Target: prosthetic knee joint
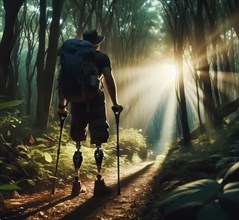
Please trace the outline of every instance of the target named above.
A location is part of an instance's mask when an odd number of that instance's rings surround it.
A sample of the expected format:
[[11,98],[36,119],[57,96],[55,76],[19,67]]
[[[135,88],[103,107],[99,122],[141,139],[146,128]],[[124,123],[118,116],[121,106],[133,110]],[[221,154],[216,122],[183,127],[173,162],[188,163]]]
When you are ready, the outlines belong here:
[[97,180],[101,180],[102,177],[101,172],[101,167],[104,155],[102,150],[100,149],[101,147],[101,145],[96,145],[97,150],[96,148],[94,155],[97,167]]

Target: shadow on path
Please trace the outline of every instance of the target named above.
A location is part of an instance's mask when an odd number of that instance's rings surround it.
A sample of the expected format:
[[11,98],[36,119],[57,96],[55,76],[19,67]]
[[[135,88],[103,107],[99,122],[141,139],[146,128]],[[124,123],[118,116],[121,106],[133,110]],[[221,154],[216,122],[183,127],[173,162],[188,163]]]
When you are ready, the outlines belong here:
[[[86,220],[89,219],[87,218],[92,219],[92,215],[97,215],[100,211],[102,209],[106,206],[108,202],[117,197],[117,184],[115,184],[110,187],[114,190],[112,190],[112,193],[100,198],[98,197],[92,197],[89,199],[84,203],[76,208],[73,212],[69,213],[62,218],[62,220],[67,220],[82,219]],[[148,170],[154,164],[153,162],[143,167],[144,168],[135,173],[122,179],[120,182],[121,184],[121,188],[126,188],[129,184],[135,180]]]
[[[75,198],[70,195],[66,195],[61,193],[56,195],[46,195],[42,197],[37,200],[28,202],[13,209],[0,214],[0,220],[23,220],[35,215],[40,212],[46,211],[51,208],[59,204]],[[65,215],[61,220],[67,220],[82,219],[87,220],[87,218],[93,215],[97,215],[100,211],[102,209],[113,199],[117,197],[117,183],[109,186],[113,192],[102,197],[96,197],[92,196],[81,204],[81,205],[76,207],[75,210]],[[148,170],[155,162],[151,162],[146,164],[143,168],[129,176],[122,178],[120,182],[121,189],[127,188],[127,186],[138,178]]]
[[[56,205],[71,199],[74,198],[70,195],[69,195],[52,202],[49,200],[52,200],[52,197],[49,197],[45,199],[41,199],[37,201],[31,202],[25,204],[20,207],[10,211],[0,214],[0,220],[4,219],[9,220],[22,220],[26,219],[31,216],[39,212],[47,210],[50,208],[55,206]],[[22,214],[25,211],[30,208],[33,208],[38,206],[41,206],[41,207],[32,211]],[[47,205],[43,206],[42,206],[44,203],[48,203]]]

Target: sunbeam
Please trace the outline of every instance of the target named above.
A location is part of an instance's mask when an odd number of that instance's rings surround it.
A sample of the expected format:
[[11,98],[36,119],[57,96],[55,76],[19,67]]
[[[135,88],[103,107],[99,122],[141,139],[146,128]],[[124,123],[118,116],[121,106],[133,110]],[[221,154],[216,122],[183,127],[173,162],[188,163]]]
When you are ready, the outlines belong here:
[[148,124],[150,119],[154,113],[158,104],[162,98],[166,94],[162,94],[166,88],[172,88],[175,92],[174,85],[174,81],[171,75],[170,70],[165,68],[165,65],[151,64],[136,68],[131,68],[122,70],[118,70],[117,78],[118,84],[121,89],[119,92],[120,101],[122,99],[125,104],[125,110],[124,114],[128,117],[126,119],[128,127],[135,126],[144,130],[143,126],[144,128]]
[[118,95],[120,100],[124,105],[124,110],[122,114],[121,126],[127,128],[134,128],[141,129],[146,136],[153,121],[155,117],[160,111],[163,111],[162,117],[158,119],[157,123],[161,125],[156,136],[158,137],[157,141],[158,145],[160,141],[167,142],[171,138],[171,134],[174,126],[176,112],[176,107],[177,103],[175,91],[176,69],[170,62],[166,61],[164,62],[147,64],[133,68],[121,69],[115,70],[115,77],[119,88]]
[[[174,138],[178,137],[180,135],[181,125],[177,118],[178,114],[178,106],[176,92],[176,86],[178,82],[178,72],[173,63],[166,60],[157,63],[149,63],[133,68],[117,69],[115,72],[115,77],[119,88],[118,95],[120,100],[124,106],[124,110],[122,114],[121,126],[125,128],[132,128],[141,129],[143,133],[147,137],[157,153],[164,151],[163,147]],[[186,102],[188,113],[188,119],[190,131],[193,131],[199,124],[198,107],[199,107],[201,120],[204,120],[203,101],[203,93],[201,88],[199,86],[198,91],[199,100],[198,102],[195,77],[187,72],[184,72],[185,90]],[[221,77],[222,73],[219,73],[218,80],[218,86],[221,97],[225,95],[229,98],[231,96],[235,97],[238,91],[235,91],[235,94],[227,94],[227,91],[225,87],[226,83],[232,86],[237,84],[238,79],[235,79],[235,74],[227,74],[227,76]]]

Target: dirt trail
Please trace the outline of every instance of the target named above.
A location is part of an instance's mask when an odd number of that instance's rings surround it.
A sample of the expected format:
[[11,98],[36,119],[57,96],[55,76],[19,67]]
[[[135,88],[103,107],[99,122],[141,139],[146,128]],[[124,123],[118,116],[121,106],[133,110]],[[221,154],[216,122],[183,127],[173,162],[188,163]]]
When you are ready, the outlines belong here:
[[27,220],[56,220],[60,219],[67,220],[98,220],[135,219],[139,219],[146,206],[148,196],[151,192],[151,186],[153,178],[158,168],[154,162],[142,162],[144,163],[135,164],[121,169],[121,195],[117,196],[117,177],[116,173],[109,173],[103,175],[106,185],[111,187],[114,191],[110,194],[100,198],[93,196],[94,181],[89,181],[83,182],[87,190],[85,194],[81,194],[77,197],[73,198],[70,196],[71,192],[71,186],[67,186],[64,190],[56,190],[56,194],[52,195],[48,192],[37,193],[32,195],[26,195],[19,198],[10,199],[6,200],[6,208],[2,214],[0,214],[0,219],[3,220],[7,219],[18,220],[22,219]]

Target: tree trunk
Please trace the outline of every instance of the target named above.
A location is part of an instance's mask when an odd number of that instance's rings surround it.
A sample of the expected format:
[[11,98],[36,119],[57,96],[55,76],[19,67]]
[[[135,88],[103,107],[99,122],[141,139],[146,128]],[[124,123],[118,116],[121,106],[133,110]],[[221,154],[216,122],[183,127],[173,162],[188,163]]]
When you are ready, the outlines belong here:
[[212,66],[214,73],[213,86],[215,98],[215,102],[218,108],[220,104],[219,92],[218,87],[218,74],[217,55],[217,40],[220,36],[216,33],[218,33],[218,29],[216,25],[216,6],[215,2],[212,2],[209,7],[209,5],[207,1],[203,1],[204,7],[209,21],[210,35],[212,46],[212,57],[211,55],[212,62]]
[[177,31],[175,32],[177,32],[176,36],[174,40],[174,48],[176,59],[177,64],[177,68],[179,72],[179,97],[178,101],[179,101],[180,112],[181,126],[182,124],[183,139],[184,145],[188,145],[190,143],[191,139],[189,126],[188,121],[187,109],[185,91],[184,78],[183,57],[184,36],[185,32],[185,26],[184,22],[186,18],[185,17],[186,15],[185,10],[187,7],[187,2],[180,2],[182,3],[178,3],[179,11],[179,19],[177,15],[177,26],[175,27]]
[[21,52],[20,41],[21,40],[20,33],[22,29],[22,28],[17,18],[16,20],[15,24],[15,28],[14,28],[16,33],[14,39],[14,46],[11,53],[10,66],[11,67],[9,73],[9,84],[7,92],[10,99],[15,99],[19,98],[17,94],[18,94],[18,89],[19,71],[19,53]]
[[50,28],[49,42],[48,51],[46,59],[46,62],[43,80],[39,86],[44,89],[43,93],[37,95],[39,96],[43,96],[43,106],[41,106],[42,112],[38,112],[37,119],[39,116],[42,120],[37,122],[40,127],[44,129],[47,127],[48,123],[48,118],[52,100],[52,96],[54,85],[54,78],[57,59],[58,43],[59,36],[60,30],[60,20],[63,3],[65,1],[61,0],[53,0],[52,6],[53,12],[52,16],[52,20]]
[[[186,103],[185,91],[184,80],[183,60],[183,36],[184,30],[181,30],[181,32],[178,37],[177,40],[176,57],[178,70],[179,72],[179,93],[180,97],[179,98],[180,114],[181,124],[182,124],[183,140],[185,145],[189,144],[191,140],[189,127],[188,122],[187,110]],[[183,26],[183,23],[181,23],[181,26]],[[183,29],[183,27],[179,28],[182,29]]]
[[[218,108],[217,109],[219,115],[223,118],[224,118],[236,111],[239,107],[239,98],[237,98],[237,99],[233,101],[221,106]],[[204,133],[204,130],[205,124],[203,124],[199,126],[199,127],[192,131],[191,135],[191,139],[197,139],[200,135]],[[178,143],[183,143],[183,140],[182,140]]]
[[217,116],[217,115],[213,98],[212,94],[212,90],[211,81],[209,73],[209,65],[207,60],[207,56],[206,43],[204,26],[203,13],[203,1],[201,0],[197,0],[197,11],[195,24],[196,30],[196,39],[198,43],[198,49],[197,53],[198,59],[198,68],[200,76],[199,77],[200,83],[203,93],[203,102],[205,114],[205,121],[208,122],[208,126],[214,126],[221,122]]
[[218,109],[219,113],[222,118],[224,118],[236,111],[238,110],[239,106],[239,98],[237,98],[237,99],[233,101],[223,105]]
[[40,19],[39,24],[40,22],[39,33],[39,45],[37,57],[36,63],[37,61],[37,97],[36,116],[36,126],[39,127],[43,127],[42,123],[44,118],[43,114],[44,110],[44,71],[45,61],[45,57],[46,31],[46,0],[40,0]]
[[45,73],[46,79],[45,86],[46,84],[45,90],[44,115],[45,115],[44,122],[44,126],[47,126],[48,122],[48,118],[52,100],[52,97],[54,85],[54,81],[55,71],[57,60],[58,46],[58,42],[60,31],[60,19],[64,0],[53,0],[53,13],[52,22],[50,28],[49,44],[47,56],[46,61]]
[[5,25],[3,34],[0,46],[0,94],[8,97],[7,90],[9,83],[9,74],[10,58],[14,43],[14,35],[15,35],[14,31],[15,21],[17,16],[20,9],[23,4],[24,0],[3,0],[5,13]]

